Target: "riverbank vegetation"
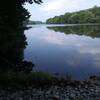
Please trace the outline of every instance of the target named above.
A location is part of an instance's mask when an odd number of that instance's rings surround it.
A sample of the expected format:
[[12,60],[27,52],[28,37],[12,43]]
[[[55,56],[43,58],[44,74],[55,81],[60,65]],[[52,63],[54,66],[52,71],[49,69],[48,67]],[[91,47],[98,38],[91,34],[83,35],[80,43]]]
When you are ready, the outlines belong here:
[[56,32],[60,32],[64,33],[68,35],[69,34],[76,34],[82,36],[82,35],[87,36],[91,36],[92,38],[96,38],[94,37],[99,38],[100,36],[100,25],[96,25],[92,24],[94,25],[78,25],[66,26],[60,27],[62,26],[52,26],[48,27],[50,26],[46,27],[51,30],[54,30]]
[[[13,0],[7,1],[3,0],[5,1],[0,1],[0,84],[2,85],[15,84],[19,85],[22,82],[26,82],[23,80],[26,80],[29,75],[26,77],[27,74],[30,74],[33,68],[34,64],[33,64],[30,62],[24,61],[24,50],[27,44],[26,38],[24,34],[25,29],[27,29],[25,25],[24,26],[24,22],[28,20],[30,16],[30,14],[23,6],[26,2],[31,4],[32,3],[34,2],[39,4],[43,1],[39,0]],[[19,83],[19,84],[16,83],[20,82]],[[22,73],[24,74],[21,74]]]
[[[21,72],[16,73],[11,71],[5,73],[1,73],[0,76],[0,87],[9,88],[7,87],[16,88],[22,88],[27,87],[25,88],[33,86],[37,87],[54,86],[52,85],[62,86],[66,86],[68,85],[73,86],[77,86],[83,82],[86,84],[90,84],[89,79],[87,80],[79,80],[73,79],[67,75],[65,76],[67,77],[58,77],[51,75],[48,73],[38,71],[34,72],[34,71],[29,73]],[[99,77],[97,76],[92,76],[89,78],[93,79]]]
[[65,15],[56,16],[47,20],[46,23],[49,24],[77,24],[81,23],[79,24],[88,23],[100,23],[100,7],[95,6],[95,7],[88,9],[75,12],[71,12],[73,13],[69,12],[64,14]]

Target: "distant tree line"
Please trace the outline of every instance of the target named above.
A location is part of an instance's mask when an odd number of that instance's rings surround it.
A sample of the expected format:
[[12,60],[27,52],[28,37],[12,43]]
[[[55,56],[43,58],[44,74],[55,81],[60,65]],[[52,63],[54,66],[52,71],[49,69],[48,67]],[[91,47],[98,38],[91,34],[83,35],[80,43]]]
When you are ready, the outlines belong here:
[[95,7],[85,10],[82,10],[77,12],[69,13],[65,13],[64,15],[56,16],[53,18],[47,19],[46,23],[49,24],[77,24],[81,23],[79,24],[88,23],[100,23],[100,7],[95,6]]
[[42,24],[44,23],[40,21],[36,21],[28,20],[24,22],[24,25],[31,25],[38,24]]

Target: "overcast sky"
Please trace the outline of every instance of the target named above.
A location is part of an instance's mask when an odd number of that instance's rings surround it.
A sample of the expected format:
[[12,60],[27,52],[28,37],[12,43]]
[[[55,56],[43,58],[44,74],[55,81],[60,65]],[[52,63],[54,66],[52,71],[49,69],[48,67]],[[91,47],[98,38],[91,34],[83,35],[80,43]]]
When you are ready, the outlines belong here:
[[67,12],[79,11],[80,10],[90,8],[96,5],[99,6],[100,6],[100,0],[43,0],[44,4],[43,2],[42,5],[35,4],[29,5],[31,4],[26,4],[25,7],[31,14],[30,20],[31,18],[31,20],[40,21],[47,21],[45,20],[51,17],[55,17],[54,16],[63,14]]

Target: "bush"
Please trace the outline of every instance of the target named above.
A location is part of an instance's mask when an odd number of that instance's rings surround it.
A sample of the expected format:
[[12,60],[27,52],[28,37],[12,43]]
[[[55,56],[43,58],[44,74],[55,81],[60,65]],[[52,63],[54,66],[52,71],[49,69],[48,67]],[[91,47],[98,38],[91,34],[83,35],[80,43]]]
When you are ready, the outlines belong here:
[[34,86],[45,86],[48,85],[46,86],[51,85],[54,83],[55,79],[53,77],[46,73],[40,72],[32,72],[28,74],[27,74],[23,72],[17,73],[11,72],[6,73],[0,74],[0,85],[3,86],[7,86],[18,87],[22,86],[20,87]]

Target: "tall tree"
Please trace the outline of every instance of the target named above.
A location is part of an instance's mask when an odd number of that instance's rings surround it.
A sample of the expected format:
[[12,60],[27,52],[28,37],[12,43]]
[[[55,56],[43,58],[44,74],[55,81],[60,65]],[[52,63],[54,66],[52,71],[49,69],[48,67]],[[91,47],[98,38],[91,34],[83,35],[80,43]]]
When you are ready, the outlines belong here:
[[1,1],[0,2],[0,71],[11,70],[13,66],[14,67],[17,67],[15,66],[23,61],[23,54],[25,53],[23,53],[26,43],[26,38],[24,34],[24,27],[23,22],[27,20],[30,16],[29,12],[22,6],[26,3],[25,2],[31,3],[30,4],[34,2],[35,3],[39,4],[43,2],[40,0],[3,0]]

